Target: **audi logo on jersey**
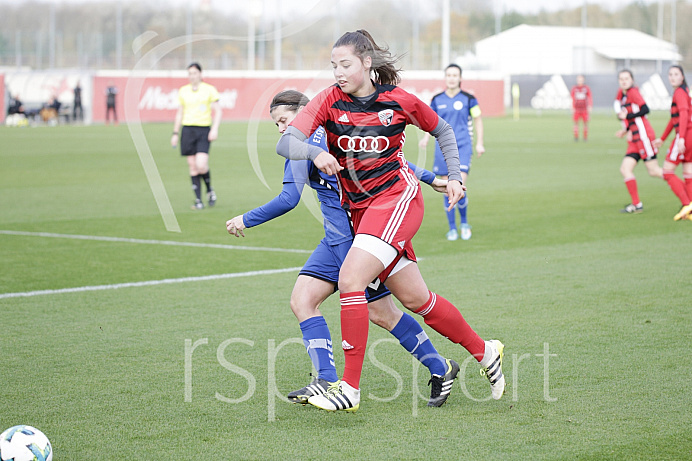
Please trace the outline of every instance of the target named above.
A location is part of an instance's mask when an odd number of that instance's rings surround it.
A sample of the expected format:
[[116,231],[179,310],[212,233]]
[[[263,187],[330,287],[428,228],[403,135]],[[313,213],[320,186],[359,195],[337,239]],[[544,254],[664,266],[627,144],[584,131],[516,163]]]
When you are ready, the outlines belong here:
[[337,144],[340,149],[345,152],[367,152],[382,153],[389,148],[389,138],[382,136],[375,137],[371,136],[355,136],[353,137],[345,135],[341,135],[337,140]]

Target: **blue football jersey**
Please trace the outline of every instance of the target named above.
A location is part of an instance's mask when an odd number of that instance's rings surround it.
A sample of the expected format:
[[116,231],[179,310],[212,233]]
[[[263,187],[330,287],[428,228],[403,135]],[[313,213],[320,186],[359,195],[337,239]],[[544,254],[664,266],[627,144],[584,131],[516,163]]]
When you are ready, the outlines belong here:
[[[462,150],[462,147],[470,146],[472,142],[472,114],[475,116],[480,115],[480,110],[478,102],[474,96],[464,91],[460,91],[458,94],[451,98],[444,92],[434,96],[431,102],[431,108],[453,128],[459,149]],[[436,145],[436,150],[439,150],[439,145]]]

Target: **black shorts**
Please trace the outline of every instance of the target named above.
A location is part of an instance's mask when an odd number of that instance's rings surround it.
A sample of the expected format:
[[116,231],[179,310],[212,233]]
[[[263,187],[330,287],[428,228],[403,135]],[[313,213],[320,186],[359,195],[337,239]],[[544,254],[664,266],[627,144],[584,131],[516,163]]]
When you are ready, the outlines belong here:
[[627,153],[624,157],[629,157],[634,159],[634,160],[638,162],[641,160],[645,162],[646,162],[657,159],[657,155],[655,153],[652,157],[648,157],[644,159],[643,160],[640,154],[635,152],[636,153]]
[[187,156],[194,155],[197,153],[209,153],[210,143],[208,139],[208,135],[210,131],[210,127],[200,126],[183,126],[182,129],[180,144],[181,148],[181,156]]

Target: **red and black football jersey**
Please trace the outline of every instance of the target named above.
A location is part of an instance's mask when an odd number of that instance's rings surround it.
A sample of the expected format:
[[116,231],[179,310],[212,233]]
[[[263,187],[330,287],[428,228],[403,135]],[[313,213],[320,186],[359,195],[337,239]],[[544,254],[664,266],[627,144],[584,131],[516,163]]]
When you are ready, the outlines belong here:
[[571,91],[571,95],[573,104],[573,109],[576,111],[587,111],[592,105],[592,98],[590,88],[585,85],[580,86],[574,86]]
[[339,174],[343,201],[355,208],[366,208],[374,197],[386,190],[393,194],[405,190],[411,173],[402,151],[405,140],[405,129],[408,124],[412,124],[425,131],[433,131],[438,123],[438,116],[430,107],[415,96],[396,86],[375,84],[376,92],[366,100],[356,100],[344,92],[336,84],[320,92],[297,116],[291,124],[307,136],[321,126],[325,128],[330,152],[344,169]]
[[[648,119],[644,116],[642,117],[636,117],[625,120],[628,129],[632,134],[632,142],[637,142],[642,141],[649,143],[654,140],[655,136],[654,131]],[[637,87],[633,87],[624,92],[620,89],[617,94],[616,100],[620,102],[620,107],[626,109],[628,114],[632,114],[640,112],[641,108],[646,104]]]
[[692,128],[692,100],[687,88],[679,87],[674,92],[670,110],[671,116],[670,120],[661,137],[664,141],[673,129],[679,134],[680,138],[685,138],[687,134]]

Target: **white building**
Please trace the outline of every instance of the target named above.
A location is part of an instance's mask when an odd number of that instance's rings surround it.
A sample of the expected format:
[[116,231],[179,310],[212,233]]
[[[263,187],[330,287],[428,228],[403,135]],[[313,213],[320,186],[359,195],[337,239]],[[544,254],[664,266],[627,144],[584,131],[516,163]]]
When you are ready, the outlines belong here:
[[667,70],[668,66],[683,60],[676,45],[633,29],[621,29],[565,27],[520,25],[491,37],[476,42],[476,57],[478,64],[484,68],[508,75],[528,74],[535,75],[570,74],[612,74],[622,68],[628,68],[637,73],[661,72]]

